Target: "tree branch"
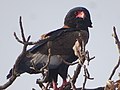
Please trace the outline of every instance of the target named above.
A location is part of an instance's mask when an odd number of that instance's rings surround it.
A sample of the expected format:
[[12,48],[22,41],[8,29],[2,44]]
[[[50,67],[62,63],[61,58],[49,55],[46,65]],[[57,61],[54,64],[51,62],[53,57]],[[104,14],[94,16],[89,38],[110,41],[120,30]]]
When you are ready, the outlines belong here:
[[[83,40],[80,38],[80,40],[78,38],[77,41],[78,43],[75,43],[75,46],[77,50],[75,52],[79,58],[80,61],[79,61],[79,64],[77,65],[77,67],[72,78],[72,81],[74,85],[76,81],[81,70],[82,65],[84,64],[85,61],[86,60],[85,55],[86,53],[85,53],[85,45],[83,44],[84,43]],[[78,45],[78,44],[80,44]],[[83,43],[82,42],[83,42]],[[82,44],[81,43],[82,43]],[[80,49],[80,50],[79,50]]]
[[[113,29],[113,36],[112,34],[113,38],[114,36],[115,42],[117,45],[119,53],[120,54],[120,42],[116,32],[116,28],[114,26]],[[118,62],[114,68],[109,78],[109,80],[111,80],[117,69],[120,65],[120,57],[119,55],[119,59]]]
[[118,62],[114,68],[109,78],[109,80],[111,80],[117,69],[120,65],[120,55],[119,58]]
[[113,38],[114,36],[115,42],[117,45],[119,52],[120,55],[120,42],[116,32],[116,28],[114,26],[113,28],[113,36],[112,34]]
[[88,70],[85,64],[84,67],[84,78],[85,76],[83,85],[82,89],[84,90],[85,88],[85,84],[86,86],[87,79],[93,80],[95,78],[90,78],[90,75]]
[[22,52],[18,57],[13,67],[12,71],[12,75],[8,81],[3,85],[0,86],[0,90],[1,90],[5,89],[11,85],[20,74],[16,71],[17,65],[21,62],[22,58],[26,55],[27,46],[29,45],[33,45],[37,43],[38,43],[38,41],[36,42],[29,42],[30,38],[30,35],[26,40],[25,36],[22,24],[22,19],[20,15],[19,21],[21,32],[22,40],[20,40],[17,36],[15,32],[14,33],[15,38],[18,42],[23,44],[24,45],[23,48]]
[[26,42],[26,39],[24,34],[24,30],[22,24],[22,17],[20,15],[19,22],[20,24],[21,34],[23,42]]
[[13,75],[8,81],[9,82],[7,82],[3,85],[0,86],[0,90],[3,90],[10,86],[15,80],[17,76]]
[[65,63],[67,65],[74,65],[80,63],[78,61],[71,63],[68,62],[64,60],[62,60],[64,64]]

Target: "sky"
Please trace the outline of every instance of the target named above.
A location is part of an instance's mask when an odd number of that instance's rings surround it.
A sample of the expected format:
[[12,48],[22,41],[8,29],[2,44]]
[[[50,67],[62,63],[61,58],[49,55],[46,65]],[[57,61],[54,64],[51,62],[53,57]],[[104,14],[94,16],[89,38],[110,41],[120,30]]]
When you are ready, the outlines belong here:
[[[93,26],[94,27],[90,29],[90,37],[89,42],[87,45],[87,51],[88,49],[90,53],[90,57],[95,56],[95,59],[91,61],[89,66],[88,67],[89,71],[91,75],[94,79],[93,81],[88,81],[86,85],[87,88],[92,88],[102,86],[104,86],[106,82],[110,75],[113,68],[116,64],[117,63],[119,54],[113,38],[112,35],[113,32],[111,27],[116,26],[117,30],[118,36],[120,36],[120,10],[119,12],[120,6],[120,1],[118,0],[48,0],[0,0],[0,43],[1,41],[0,48],[1,61],[0,66],[0,85],[4,84],[7,80],[6,81],[6,76],[8,73],[10,69],[14,64],[17,57],[21,53],[22,49],[22,45],[15,40],[13,34],[15,31],[20,37],[19,18],[21,16],[22,16],[23,24],[26,36],[30,35],[32,36],[31,41],[36,41],[41,37],[39,36],[50,31],[52,31],[62,27],[63,25],[64,18],[67,12],[72,8],[80,6],[87,8],[90,12],[92,20]],[[26,73],[25,73],[16,79],[16,80],[10,87],[5,90],[32,90],[32,88],[39,90],[39,88],[37,84],[36,85],[36,80],[41,76],[39,75],[30,75]],[[76,83],[77,88],[78,87],[82,86],[83,80],[83,73],[82,71]],[[69,74],[72,75],[75,69],[75,66],[71,66],[69,69]],[[120,67],[116,72],[114,78],[112,79],[116,80],[119,78],[118,75],[119,70],[120,72]],[[58,82],[60,86],[61,81],[60,77]]]

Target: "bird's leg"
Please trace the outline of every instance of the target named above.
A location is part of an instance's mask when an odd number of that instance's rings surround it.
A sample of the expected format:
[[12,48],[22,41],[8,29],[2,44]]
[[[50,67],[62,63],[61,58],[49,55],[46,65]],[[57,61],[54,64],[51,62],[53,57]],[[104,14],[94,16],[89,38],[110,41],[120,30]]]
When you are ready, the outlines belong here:
[[65,86],[69,84],[68,83],[66,79],[64,80],[63,81],[63,82],[61,86],[60,85],[59,90],[64,90]]
[[67,80],[63,80],[63,82],[62,86],[66,85],[67,82],[68,84]]
[[52,84],[54,90],[59,90],[59,88],[57,86],[57,81],[56,83],[53,79]]

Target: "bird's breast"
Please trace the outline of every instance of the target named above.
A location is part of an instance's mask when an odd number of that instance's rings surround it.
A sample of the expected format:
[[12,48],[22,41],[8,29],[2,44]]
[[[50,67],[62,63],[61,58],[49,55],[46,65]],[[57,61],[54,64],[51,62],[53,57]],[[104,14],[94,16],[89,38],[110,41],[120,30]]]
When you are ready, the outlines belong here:
[[63,34],[58,38],[53,41],[51,41],[52,45],[51,43],[51,54],[52,54],[55,55],[53,54],[60,55],[68,55],[72,53],[72,49],[77,39],[82,38],[85,44],[88,42],[89,34],[87,31],[76,31],[72,32],[68,32]]

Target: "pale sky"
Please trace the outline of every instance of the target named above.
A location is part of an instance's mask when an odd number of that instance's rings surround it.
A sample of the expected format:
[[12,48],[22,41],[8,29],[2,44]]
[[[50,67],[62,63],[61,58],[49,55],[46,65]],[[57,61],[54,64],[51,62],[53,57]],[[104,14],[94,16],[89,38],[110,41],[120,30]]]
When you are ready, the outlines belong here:
[[[91,88],[100,86],[104,86],[111,73],[111,71],[117,62],[119,54],[115,44],[114,45],[114,40],[112,37],[112,26],[116,26],[119,37],[120,35],[120,5],[120,1],[118,0],[47,0],[40,0],[0,0],[0,12],[1,10],[0,17],[0,43],[1,41],[0,48],[1,61],[0,66],[0,85],[6,82],[6,76],[13,65],[14,64],[17,57],[20,53],[22,49],[22,45],[20,44],[14,39],[13,32],[17,32],[17,33],[20,37],[19,21],[18,23],[19,17],[20,16],[24,17],[23,18],[23,22],[24,28],[26,35],[32,35],[31,41],[37,41],[40,37],[41,34],[60,28],[63,26],[63,21],[66,14],[71,8],[81,6],[85,7],[90,11],[93,24],[93,28],[91,29],[90,30],[90,38],[89,42],[87,46],[87,50],[89,50],[91,56],[95,56],[96,57],[92,62],[91,60],[90,66],[88,66],[91,76],[95,78],[93,81],[88,81],[86,86],[87,88]],[[39,90],[38,84],[37,86],[36,84],[36,79],[40,78],[39,77],[39,73],[38,75],[30,75],[25,73],[16,79],[16,81],[6,90],[30,90],[33,88],[37,89],[35,90]],[[76,84],[77,87],[82,86],[83,80],[83,72],[81,72]],[[75,67],[70,67],[69,72],[71,76],[75,69]],[[114,80],[118,79],[118,72],[120,71],[120,67],[116,72]],[[61,83],[61,79],[60,79],[58,83]]]

